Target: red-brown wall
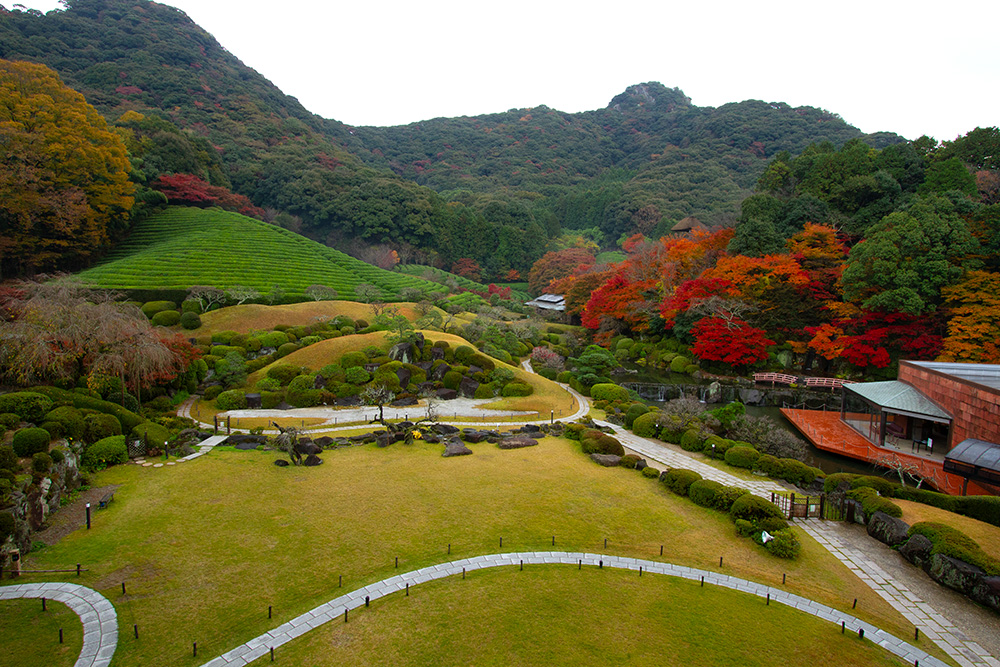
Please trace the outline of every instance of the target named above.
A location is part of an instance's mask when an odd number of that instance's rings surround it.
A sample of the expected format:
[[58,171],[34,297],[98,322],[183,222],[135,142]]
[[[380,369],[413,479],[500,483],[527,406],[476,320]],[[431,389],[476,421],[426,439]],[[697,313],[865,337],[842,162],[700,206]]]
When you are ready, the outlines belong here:
[[898,379],[909,384],[934,401],[953,416],[951,439],[949,449],[968,438],[974,438],[994,443],[1000,443],[1000,391],[936,371],[913,365],[903,360],[900,364]]

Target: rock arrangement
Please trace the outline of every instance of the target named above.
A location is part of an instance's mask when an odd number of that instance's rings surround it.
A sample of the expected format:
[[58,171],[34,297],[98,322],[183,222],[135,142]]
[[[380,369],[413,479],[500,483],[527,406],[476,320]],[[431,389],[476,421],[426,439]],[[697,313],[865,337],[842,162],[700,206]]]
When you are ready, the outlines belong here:
[[932,553],[934,546],[930,539],[919,533],[909,534],[910,526],[901,520],[878,510],[867,520],[867,531],[870,536],[891,547],[896,548],[905,559],[924,570],[935,581],[967,596],[977,602],[1000,612],[1000,576],[990,576],[980,567],[941,553]]

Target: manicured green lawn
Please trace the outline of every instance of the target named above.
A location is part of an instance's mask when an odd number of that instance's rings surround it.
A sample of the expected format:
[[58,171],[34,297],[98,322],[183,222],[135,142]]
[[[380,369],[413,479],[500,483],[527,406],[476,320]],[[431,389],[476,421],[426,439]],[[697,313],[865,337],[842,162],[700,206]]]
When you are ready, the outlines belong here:
[[[839,627],[789,608],[732,591],[666,577],[619,571],[561,566],[531,566],[522,571],[512,568],[477,571],[464,580],[452,578],[412,588],[409,598],[400,593],[354,611],[346,625],[337,619],[276,650],[276,663],[320,667],[359,665],[392,665],[396,667],[435,665],[466,665],[505,667],[509,665],[590,665],[744,667],[790,664],[814,667],[853,665],[904,665],[902,661],[853,633],[841,635]],[[251,664],[262,667],[271,663],[267,655]]]
[[[42,599],[0,600],[0,664],[13,667],[35,665],[49,667],[73,666],[79,656],[82,645],[82,624],[78,616],[65,605],[51,600],[46,600],[46,612],[42,611]],[[59,643],[59,629],[63,628],[63,644]]]
[[[814,541],[803,535],[803,555],[796,561],[777,560],[748,540],[737,538],[729,518],[673,495],[656,482],[621,468],[605,469],[590,462],[570,440],[544,439],[538,447],[504,452],[487,443],[472,445],[473,456],[445,459],[440,445],[426,444],[352,448],[326,452],[319,468],[279,468],[271,464],[277,453],[218,451],[189,463],[158,469],[120,466],[95,476],[92,485],[121,484],[110,508],[95,513],[92,531],[80,530],[27,560],[32,569],[65,568],[81,563],[91,571],[74,580],[103,592],[117,607],[122,637],[114,666],[198,665],[348,590],[422,566],[501,550],[510,551],[551,549],[552,535],[559,550],[600,551],[628,556],[658,558],[661,544],[667,561],[708,569],[720,569],[735,576],[778,585],[786,572],[789,590],[847,611],[858,597],[858,615],[900,637],[912,636],[912,626]],[[500,615],[492,623],[503,625],[517,621]],[[131,638],[131,625],[139,624],[141,639]],[[190,657],[193,642],[198,641],[199,660]],[[456,613],[481,612],[456,604]],[[552,570],[553,585],[565,575]],[[121,581],[127,582],[128,596],[121,595]]]

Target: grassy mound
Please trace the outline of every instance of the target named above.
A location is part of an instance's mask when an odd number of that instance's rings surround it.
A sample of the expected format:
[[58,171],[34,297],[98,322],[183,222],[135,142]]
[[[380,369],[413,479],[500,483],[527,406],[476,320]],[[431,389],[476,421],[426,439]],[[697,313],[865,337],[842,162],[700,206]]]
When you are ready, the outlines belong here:
[[355,298],[355,287],[363,282],[382,288],[386,298],[395,299],[402,288],[411,287],[430,292],[447,292],[444,286],[401,273],[383,270],[287,230],[231,212],[183,207],[171,207],[137,223],[128,240],[116,248],[104,262],[77,275],[82,284],[101,288],[163,290],[185,290],[193,285],[206,285],[224,288],[240,285],[254,288],[263,294],[269,293],[276,284],[291,298],[304,298],[305,288],[315,284],[325,285],[338,291],[340,298]]
[[[317,319],[330,319],[340,315],[345,315],[355,320],[362,319],[370,322],[374,317],[370,307],[366,304],[351,301],[311,301],[299,303],[271,306],[257,304],[248,304],[227,307],[211,311],[201,316],[202,327],[196,332],[201,335],[222,331],[235,331],[241,333],[270,330],[279,325],[296,326],[314,324]],[[417,319],[419,315],[412,305],[407,303],[395,304],[401,314],[411,321]]]

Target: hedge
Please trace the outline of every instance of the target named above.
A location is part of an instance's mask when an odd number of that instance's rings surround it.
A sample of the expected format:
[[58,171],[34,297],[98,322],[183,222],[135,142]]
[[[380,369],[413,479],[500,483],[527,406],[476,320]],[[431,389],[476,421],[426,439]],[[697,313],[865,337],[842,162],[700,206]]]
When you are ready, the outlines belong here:
[[14,452],[20,457],[30,457],[39,452],[47,451],[51,438],[50,433],[42,428],[33,427],[20,429],[14,433],[12,444]]
[[689,488],[688,494],[692,501],[701,506],[706,507],[714,508],[716,496],[727,487],[713,480],[707,480],[703,479],[693,482]]
[[664,474],[660,481],[675,493],[682,496],[688,495],[690,487],[697,481],[702,479],[701,475],[694,471],[683,469],[671,469]]
[[730,516],[735,520],[741,519],[755,524],[760,521],[770,517],[784,518],[784,514],[776,505],[753,494],[747,493],[734,501],[730,509]]
[[755,448],[739,445],[731,448],[727,451],[724,458],[726,463],[735,467],[752,469],[757,460],[761,455]]
[[128,458],[125,437],[121,435],[116,435],[101,440],[87,447],[82,458],[82,466],[89,470],[100,470],[110,466],[127,462]]
[[868,487],[860,487],[847,492],[848,497],[861,503],[865,515],[869,518],[877,511],[882,511],[893,517],[900,518],[903,510],[889,499],[881,497],[875,489]]
[[629,397],[628,389],[612,383],[600,383],[591,386],[591,397],[596,400],[617,401],[627,401]]
[[960,513],[996,526],[1000,526],[1000,497],[994,496],[966,496],[958,499],[959,503]]
[[1000,576],[1000,560],[983,552],[979,544],[959,530],[946,525],[934,522],[919,522],[910,527],[907,535],[921,534],[928,538],[933,545],[931,553],[949,556],[981,568],[990,576]]
[[16,392],[0,395],[0,413],[12,413],[17,415],[24,421],[38,423],[54,407],[52,398],[40,392],[34,391],[26,391],[24,392]]
[[67,391],[51,387],[35,387],[33,391],[44,394],[54,401],[67,402],[80,409],[89,409],[113,415],[119,420],[123,432],[127,432],[144,421],[144,418],[132,411],[124,408],[118,404],[76,392]]

